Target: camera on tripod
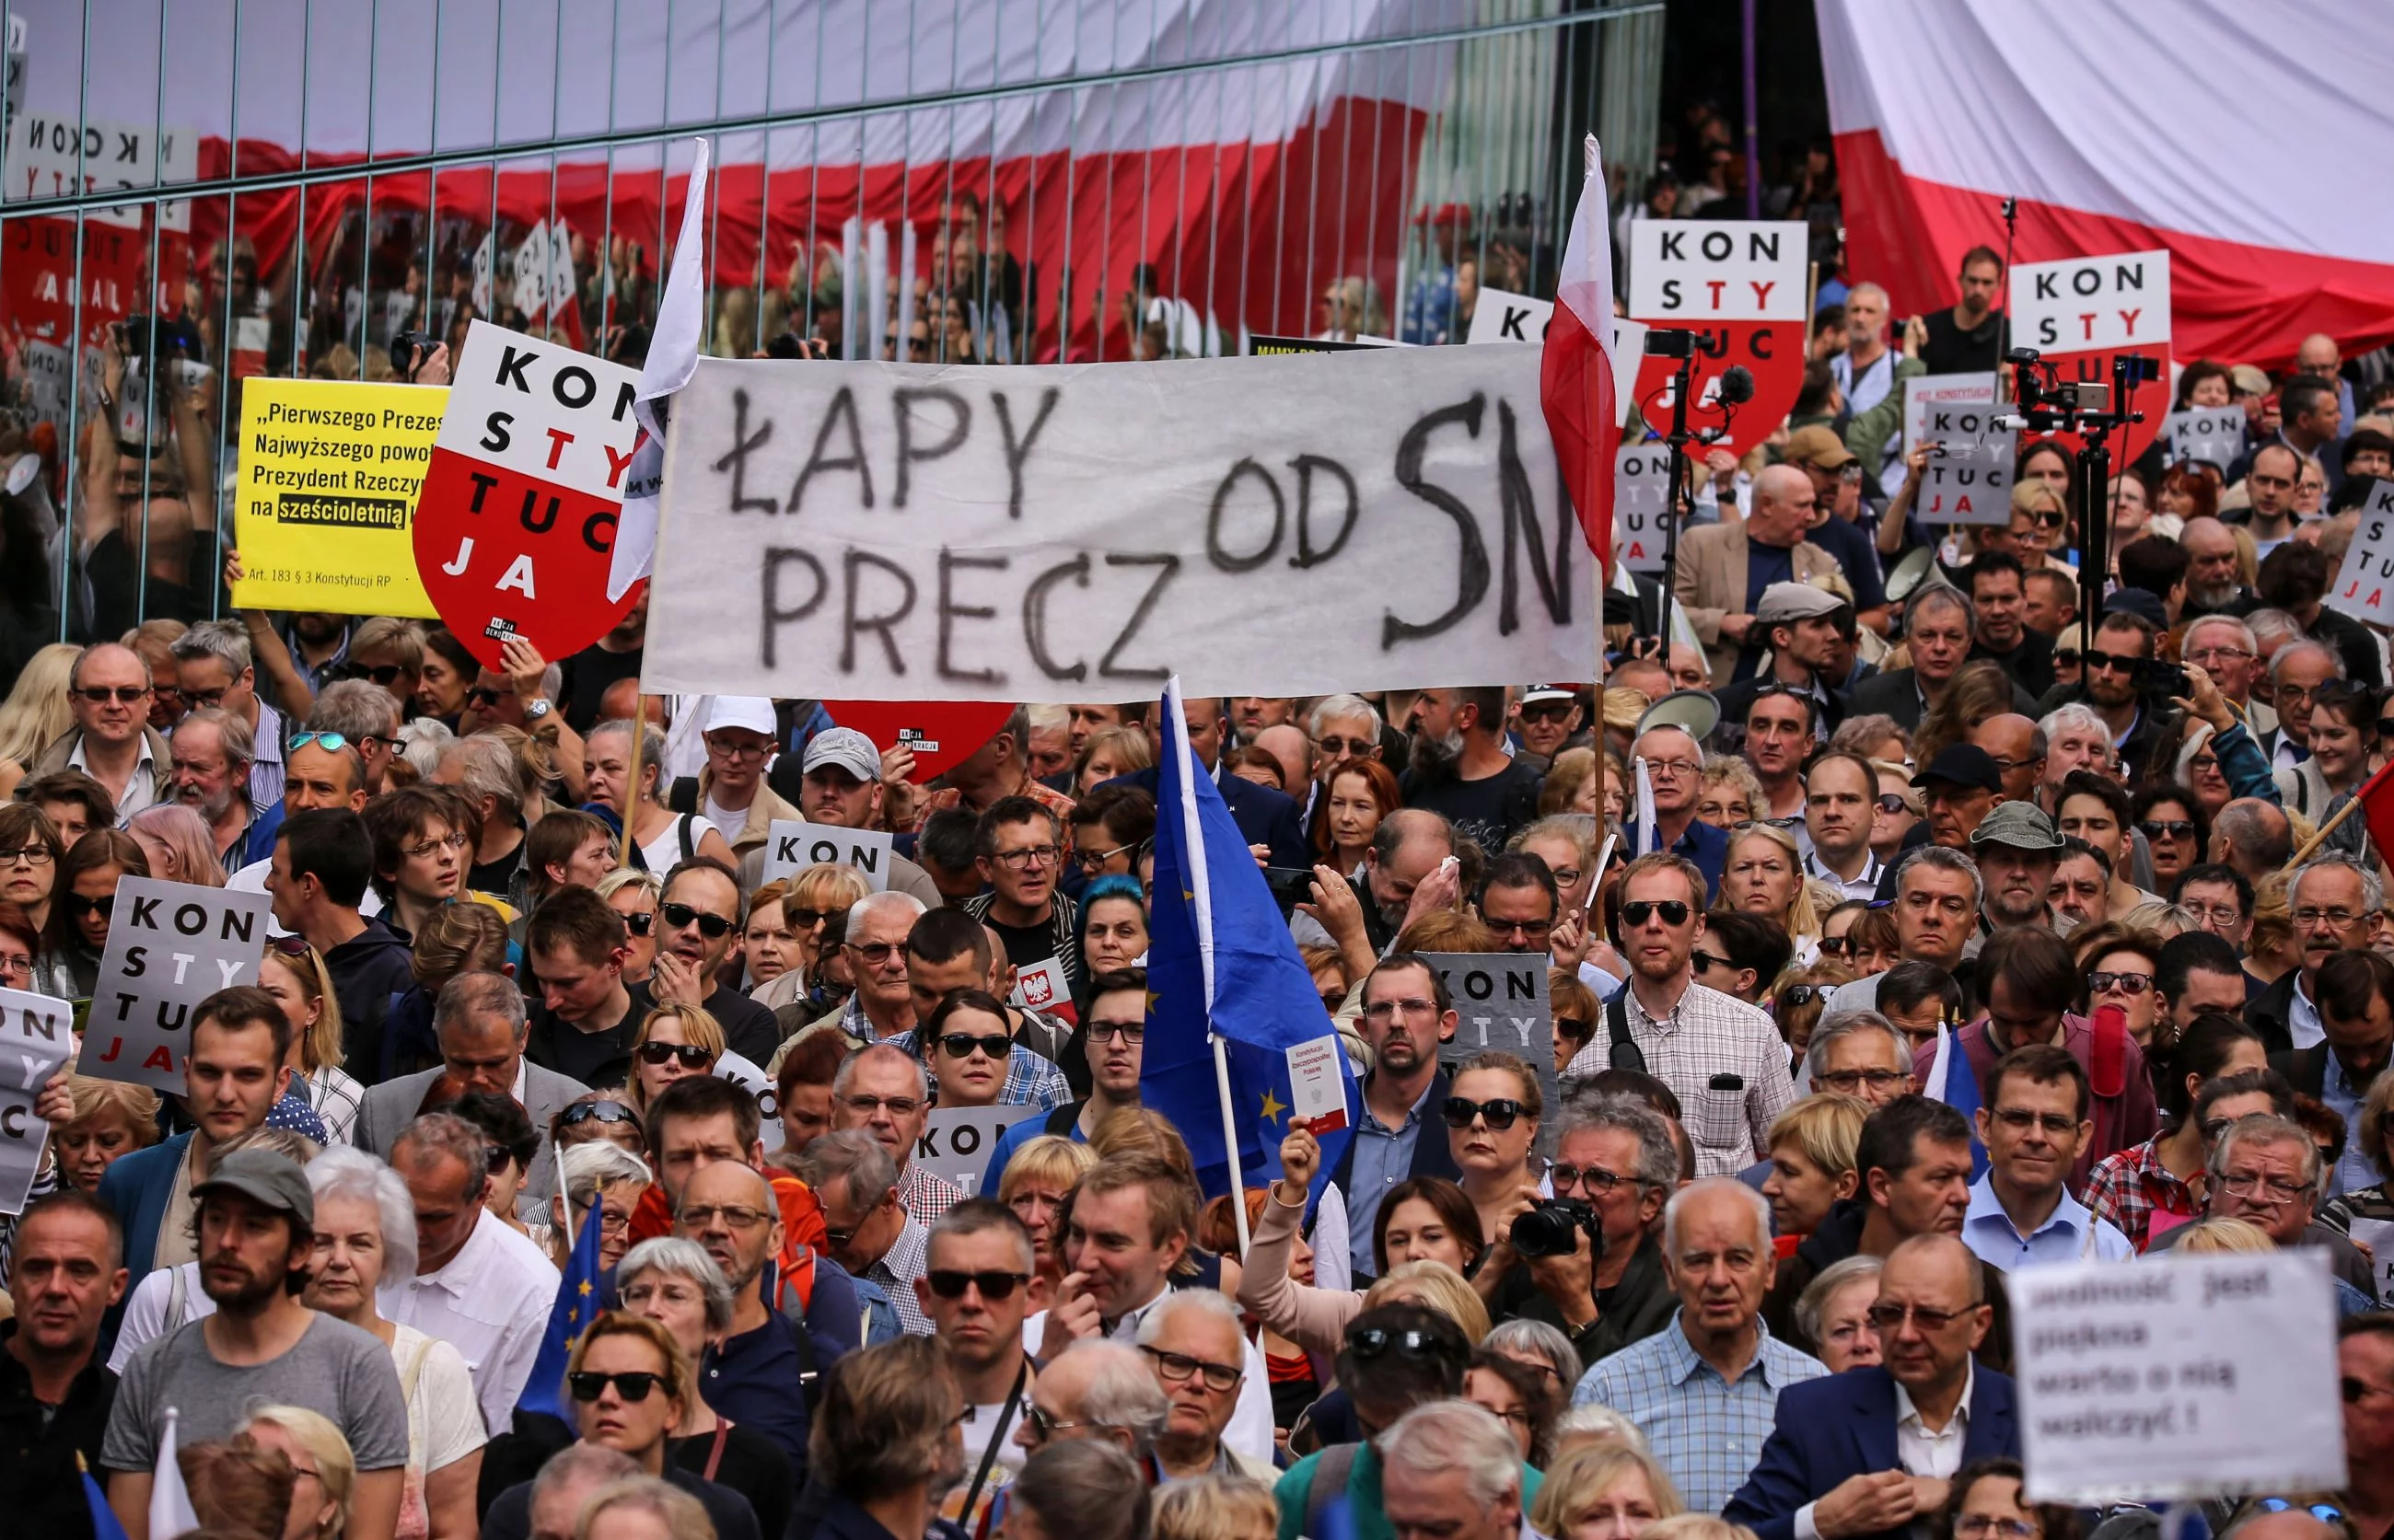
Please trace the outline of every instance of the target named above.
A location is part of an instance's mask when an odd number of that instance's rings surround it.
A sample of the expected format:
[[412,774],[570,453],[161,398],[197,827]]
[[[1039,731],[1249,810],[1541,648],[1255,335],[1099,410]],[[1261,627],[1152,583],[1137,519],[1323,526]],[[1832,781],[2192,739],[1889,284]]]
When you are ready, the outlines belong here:
[[2085,411],[2101,412],[2110,411],[2111,387],[2108,382],[2059,379],[2058,364],[2044,362],[2038,349],[2015,347],[2006,357],[2016,370],[2016,401],[2022,413],[2045,412],[2072,415]]
[[1593,1207],[1585,1201],[1568,1198],[1553,1198],[1543,1200],[1513,1220],[1510,1231],[1510,1244],[1517,1254],[1525,1259],[1571,1256],[1577,1248],[1577,1235],[1583,1232],[1590,1237],[1594,1259],[1601,1259],[1604,1246]]

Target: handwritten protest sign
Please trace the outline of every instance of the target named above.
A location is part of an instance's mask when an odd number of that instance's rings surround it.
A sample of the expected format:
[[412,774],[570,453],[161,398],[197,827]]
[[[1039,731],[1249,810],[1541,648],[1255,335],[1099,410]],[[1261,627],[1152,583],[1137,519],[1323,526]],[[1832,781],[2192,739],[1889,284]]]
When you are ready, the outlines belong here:
[[[2011,346],[2035,348],[2045,360],[2059,363],[2063,381],[2110,382],[2114,359],[2124,352],[2141,354],[2155,362],[2157,382],[2168,381],[2172,333],[2170,252],[2155,250],[2071,257],[2057,261],[2018,264],[2012,268],[2009,290]],[[2124,427],[2111,441],[2115,464],[2132,463],[2159,435],[2167,405],[2166,384],[2143,385],[2137,404],[2145,420]],[[2068,448],[2081,447],[2074,433],[2057,436]]]
[[1931,407],[1946,405],[1987,405],[1996,401],[1995,376],[1989,372],[1940,375],[1914,375],[1903,380],[1904,400],[1902,451],[1906,453],[1929,436],[1926,433],[1927,414]]
[[0,988],[0,1214],[20,1214],[37,1174],[49,1130],[47,1122],[33,1112],[37,1095],[73,1053],[72,1005],[67,1000]]
[[222,988],[256,983],[270,902],[266,894],[127,876],[116,887],[109,942],[99,968],[76,1071],[87,1077],[137,1083],[163,1091],[183,1091],[192,1007]]
[[444,386],[262,378],[244,385],[236,520],[244,574],[231,594],[238,607],[430,618],[437,613],[415,571],[412,529],[414,511],[449,393]]
[[1995,425],[2006,409],[1993,405],[1930,404],[1924,416],[1923,437],[1940,447],[1927,460],[1914,502],[1914,514],[1926,524],[2007,524],[2015,457],[2013,431]]
[[2326,602],[2331,607],[2371,624],[2394,625],[2394,482],[2378,479],[2361,511],[2359,522]]
[[631,411],[639,372],[478,320],[472,323],[421,489],[412,538],[416,569],[443,622],[487,667],[500,668],[504,639],[521,634],[551,660],[569,656],[605,633],[636,601],[635,590],[612,604],[604,597],[625,475],[641,431]]
[[[1651,327],[1692,330],[1697,351],[1688,418],[1690,428],[1728,430],[1715,445],[1740,456],[1778,428],[1800,392],[1805,366],[1806,300],[1809,284],[1809,227],[1796,222],[1633,220],[1628,315]],[[1662,433],[1670,427],[1676,358],[1644,359],[1634,391],[1650,424]],[[1718,376],[1733,364],[1745,367],[1755,377],[1756,394],[1750,402],[1725,412],[1718,402]]]
[[2022,1450],[2032,1501],[2096,1506],[2116,1501],[2183,1501],[2254,1492],[2341,1490],[2347,1476],[2335,1340],[2335,1312],[2325,1253],[2309,1247],[2256,1255],[2173,1255],[2127,1267],[2098,1262],[2033,1266],[2010,1275]]
[[2225,470],[2243,454],[2249,420],[2243,405],[2230,405],[2221,407],[2197,408],[2168,413],[2165,424],[2171,463],[2205,463]]
[[1004,701],[1151,694],[1177,670],[1190,695],[1397,688],[1429,677],[1570,678],[1586,671],[1589,552],[1560,491],[1540,402],[1536,349],[1467,346],[1130,364],[974,368],[702,359],[670,435],[643,677],[646,689],[843,699]]
[[887,890],[893,853],[893,836],[886,831],[856,829],[803,821],[773,820],[770,829],[761,880],[769,882],[818,864],[845,864],[854,868],[864,880],[871,893]]
[[1032,1118],[1044,1118],[1047,1113],[1033,1106],[1016,1105],[970,1108],[942,1107],[931,1110],[916,1146],[914,1165],[958,1186],[967,1197],[975,1194],[999,1138],[1014,1124]]
[[1422,954],[1446,983],[1459,1022],[1453,1038],[1440,1047],[1440,1060],[1450,1067],[1484,1051],[1503,1051],[1521,1057],[1536,1071],[1546,1107],[1559,1106],[1559,1088],[1554,1063],[1551,999],[1546,953],[1528,954]]
[[1616,454],[1614,493],[1616,533],[1615,549],[1624,568],[1633,572],[1659,574],[1665,570],[1670,498],[1670,450],[1665,443],[1652,441],[1621,445]]

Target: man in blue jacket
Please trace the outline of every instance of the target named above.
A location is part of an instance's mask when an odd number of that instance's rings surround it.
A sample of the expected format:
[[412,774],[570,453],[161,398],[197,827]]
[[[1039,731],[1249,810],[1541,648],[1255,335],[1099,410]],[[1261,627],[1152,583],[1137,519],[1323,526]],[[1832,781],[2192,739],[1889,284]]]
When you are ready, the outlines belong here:
[[1888,1256],[1870,1317],[1881,1338],[1883,1363],[1786,1387],[1778,1397],[1775,1427],[1747,1483],[1730,1500],[1722,1517],[1753,1529],[1761,1540],[1903,1540],[1914,1521],[1943,1506],[1953,1474],[1972,1461],[2020,1455],[2013,1380],[1976,1364],[1972,1354],[1993,1322],[1976,1259],[1957,1238],[1929,1233],[1904,1241]]
[[[1299,804],[1282,792],[1223,772],[1219,760],[1230,727],[1221,698],[1184,697],[1184,717],[1191,750],[1214,778],[1237,828],[1249,846],[1268,846],[1269,866],[1309,869],[1314,860],[1305,838]],[[1160,701],[1149,707],[1144,724],[1160,764],[1165,741]],[[1159,794],[1159,768],[1152,766],[1106,783],[1137,786],[1153,796]]]

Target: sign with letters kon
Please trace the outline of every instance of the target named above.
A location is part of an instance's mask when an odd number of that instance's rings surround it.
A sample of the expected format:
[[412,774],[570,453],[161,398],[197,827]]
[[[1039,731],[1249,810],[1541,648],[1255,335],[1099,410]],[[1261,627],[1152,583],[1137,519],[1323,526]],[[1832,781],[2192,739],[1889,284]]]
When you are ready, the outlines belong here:
[[917,1141],[914,1165],[956,1185],[967,1197],[975,1194],[1000,1137],[1016,1123],[1047,1116],[1042,1108],[1021,1105],[934,1108],[927,1116],[924,1131]]
[[[1694,333],[1696,356],[1688,423],[1694,431],[1725,430],[1725,436],[1709,444],[1741,456],[1773,432],[1795,404],[1803,380],[1809,270],[1809,228],[1801,222],[1633,220],[1628,314],[1652,329],[1686,329]],[[1646,357],[1634,389],[1650,426],[1663,434],[1671,426],[1676,358]],[[1754,374],[1756,397],[1743,405],[1724,410],[1718,399],[1718,376],[1738,364]]]
[[561,659],[597,639],[632,607],[636,591],[611,605],[604,596],[625,476],[642,432],[632,411],[639,372],[478,320],[471,325],[424,480],[414,525],[414,551],[419,576],[444,622],[487,668],[499,669],[506,638],[523,635],[549,660]]
[[670,435],[643,677],[647,689],[837,699],[1002,701],[1151,697],[1177,671],[1190,693],[1318,694],[1453,678],[1583,677],[1591,666],[1590,555],[1562,493],[1539,400],[1539,349],[1527,344],[1098,365],[975,367],[701,359]]
[[1551,998],[1546,953],[1527,954],[1423,954],[1446,983],[1459,1021],[1454,1038],[1440,1046],[1440,1062],[1449,1069],[1484,1051],[1504,1051],[1522,1058],[1536,1071],[1546,1107],[1559,1107],[1560,1090],[1554,1062]]
[[851,867],[864,879],[870,892],[882,892],[888,888],[895,836],[888,832],[847,828],[799,820],[775,820],[770,824],[761,881],[770,882],[818,864],[842,864]]
[[[2036,349],[2045,360],[2060,362],[2062,380],[2111,382],[2113,359],[2124,353],[2142,354],[2157,364],[2157,380],[2140,386],[2130,409],[2141,411],[2145,421],[2122,428],[2110,441],[2115,466],[2137,461],[2162,429],[2169,401],[2171,320],[2170,253],[2164,249],[2016,264],[2010,276],[2010,346]],[[2056,436],[2070,448],[2081,447],[2075,434]]]
[[126,876],[117,885],[109,940],[99,972],[75,1072],[92,1077],[133,1082],[162,1091],[182,1092],[192,1008],[220,989],[256,983],[270,903],[267,894]]

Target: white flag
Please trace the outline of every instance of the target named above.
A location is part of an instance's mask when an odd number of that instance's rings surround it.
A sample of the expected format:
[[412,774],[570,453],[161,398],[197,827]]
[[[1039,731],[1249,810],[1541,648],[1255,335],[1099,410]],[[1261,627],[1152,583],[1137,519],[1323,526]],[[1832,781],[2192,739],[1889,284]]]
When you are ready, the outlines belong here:
[[669,411],[658,404],[686,385],[694,373],[705,330],[704,215],[710,144],[704,138],[695,140],[696,153],[687,189],[683,220],[644,364],[634,411],[648,436],[636,450],[626,476],[622,508],[612,554],[607,596],[612,604],[651,572],[657,537],[664,436]]
[[168,1540],[201,1527],[178,1465],[177,1428],[179,1412],[170,1405],[165,1411],[165,1421],[158,1447],[148,1509],[148,1533],[155,1540]]

